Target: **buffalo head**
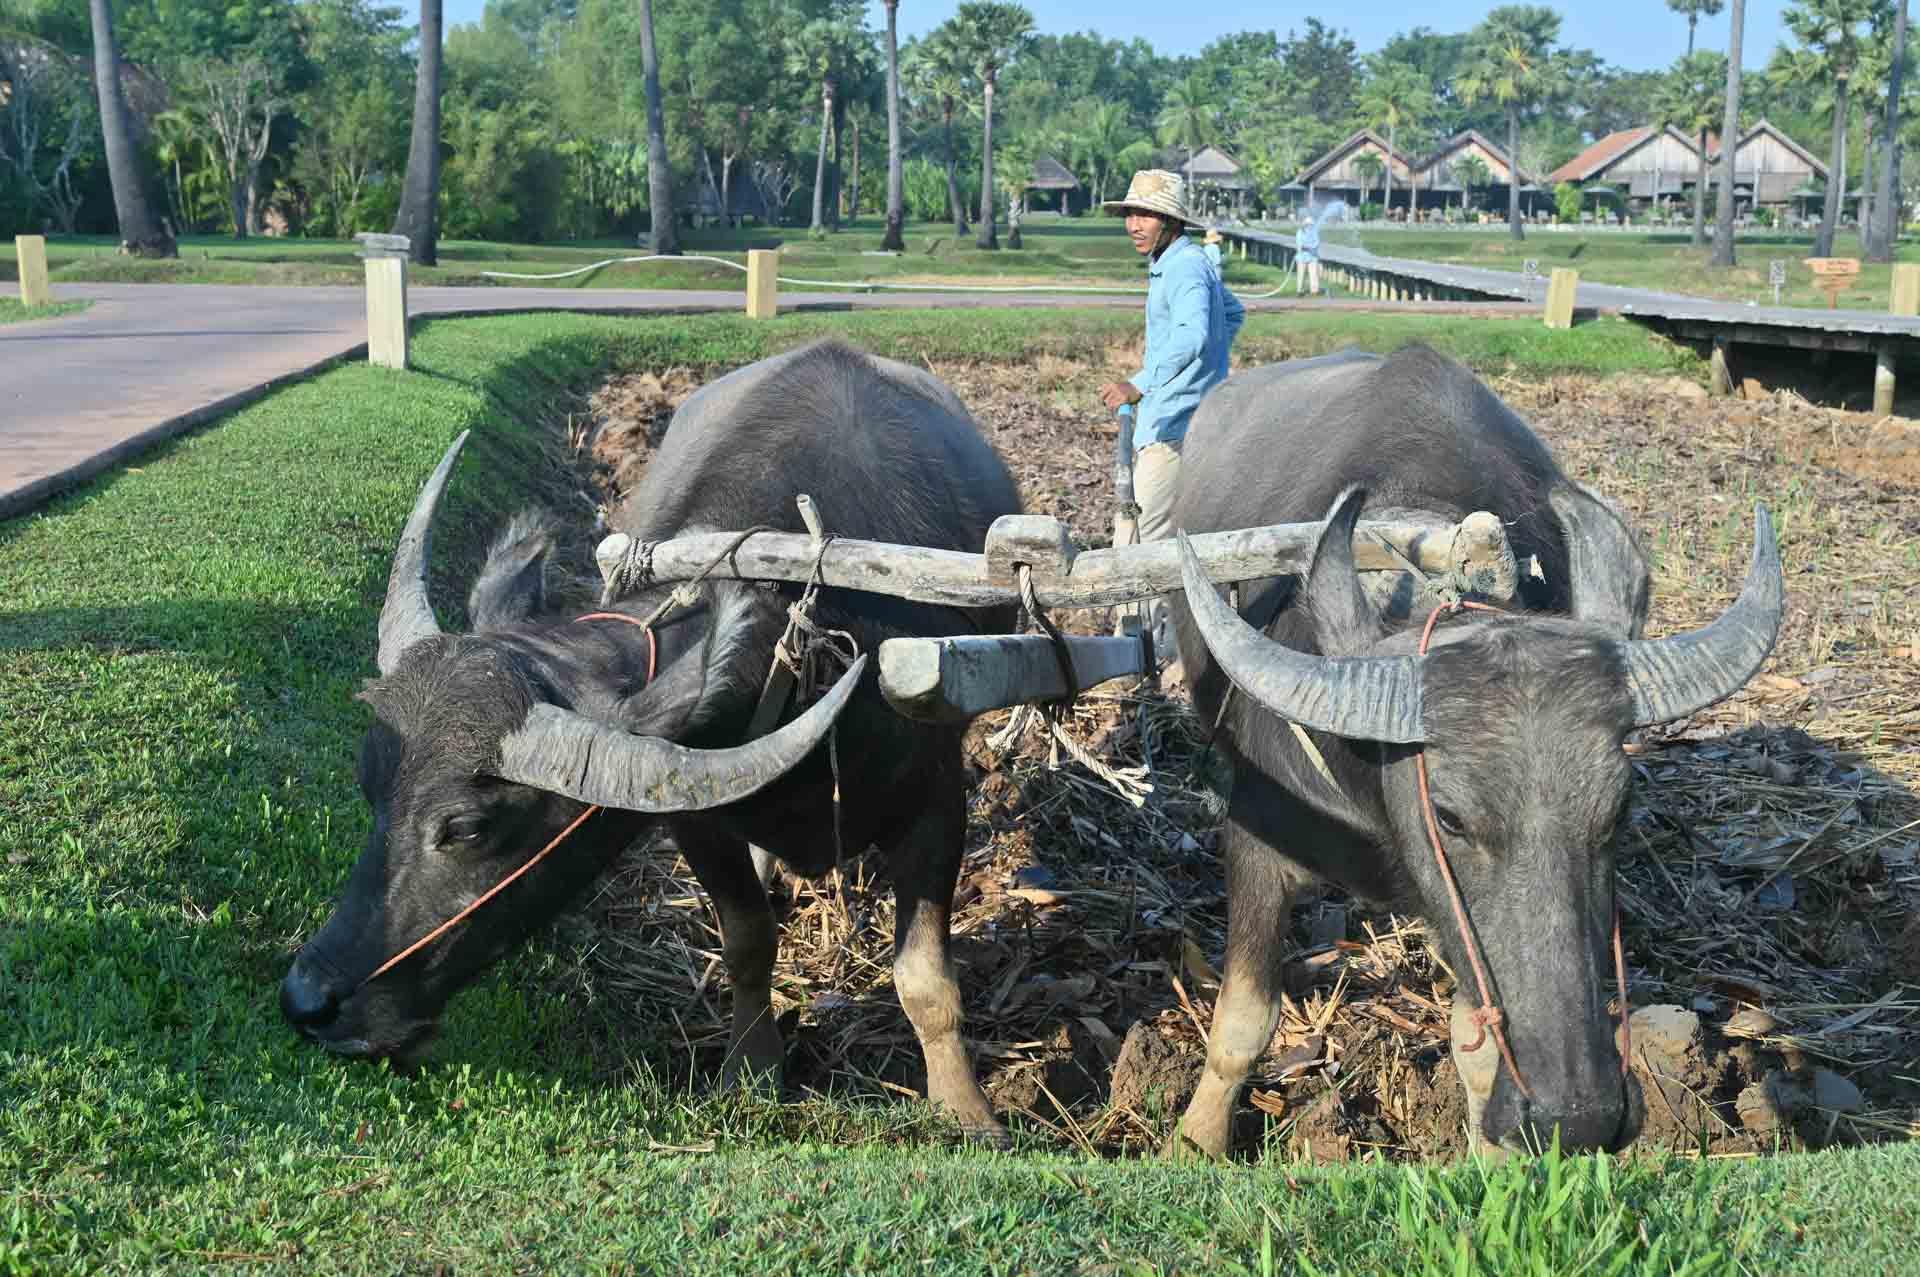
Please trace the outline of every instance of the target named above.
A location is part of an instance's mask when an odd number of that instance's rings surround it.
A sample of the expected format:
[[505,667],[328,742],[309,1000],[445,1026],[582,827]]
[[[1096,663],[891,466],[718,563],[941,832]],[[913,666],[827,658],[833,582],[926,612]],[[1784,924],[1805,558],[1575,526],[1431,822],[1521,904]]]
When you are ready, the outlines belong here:
[[[1523,1146],[1552,1137],[1574,1147],[1614,1147],[1630,1136],[1629,1100],[1608,1003],[1613,991],[1614,838],[1628,807],[1631,771],[1621,746],[1631,729],[1683,717],[1735,692],[1761,667],[1782,619],[1782,578],[1770,520],[1759,508],[1751,564],[1740,598],[1705,629],[1658,640],[1640,638],[1646,604],[1644,560],[1619,517],[1595,496],[1563,483],[1549,497],[1568,546],[1571,616],[1465,612],[1438,625],[1422,655],[1419,628],[1392,631],[1368,602],[1354,568],[1351,540],[1364,495],[1352,489],[1337,501],[1319,540],[1301,599],[1318,652],[1301,651],[1266,637],[1224,604],[1183,541],[1185,594],[1195,627],[1217,665],[1240,691],[1283,720],[1327,734],[1333,786],[1352,791],[1307,796],[1359,834],[1376,865],[1352,866],[1346,882],[1426,918],[1459,979],[1453,1040],[1477,1135],[1497,1145]],[[1503,1066],[1493,1041],[1463,1051],[1476,1034],[1465,1015],[1478,1002],[1471,964],[1432,845],[1415,762],[1423,752],[1430,775],[1433,823],[1458,884],[1525,1087]]]
[[[281,987],[282,1012],[307,1038],[344,1055],[411,1058],[424,1046],[450,997],[559,910],[653,819],[665,814],[701,810],[746,799],[796,766],[820,743],[851,695],[864,667],[864,657],[808,712],[769,736],[731,748],[690,748],[678,741],[710,742],[709,707],[739,658],[752,611],[709,592],[649,629],[615,620],[536,619],[549,536],[543,527],[517,523],[495,548],[469,602],[475,634],[441,633],[428,600],[425,573],[433,517],[466,435],[460,436],[425,486],[400,540],[379,625],[378,678],[361,695],[375,711],[359,760],[359,783],[372,812],[372,828],[333,915],[299,953]],[[385,971],[382,966],[502,882],[578,821],[564,845],[448,931]]]

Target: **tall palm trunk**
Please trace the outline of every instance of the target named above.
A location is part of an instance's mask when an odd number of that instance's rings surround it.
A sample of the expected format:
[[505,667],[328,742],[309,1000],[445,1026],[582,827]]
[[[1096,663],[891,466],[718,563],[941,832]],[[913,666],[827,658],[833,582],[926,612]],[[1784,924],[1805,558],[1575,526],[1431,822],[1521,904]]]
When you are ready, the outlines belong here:
[[953,129],[955,103],[951,95],[943,95],[946,173],[949,203],[952,214],[956,238],[965,236],[968,232],[965,207],[957,179],[957,163]]
[[442,0],[422,0],[416,91],[407,166],[392,233],[409,236],[409,257],[416,264],[432,266],[437,263],[437,207],[441,162]]
[[1392,163],[1394,154],[1397,152],[1396,141],[1397,124],[1390,120],[1389,127],[1389,144],[1384,177],[1383,212],[1387,220],[1391,220],[1391,199],[1393,187]]
[[831,127],[834,92],[832,82],[828,80],[822,83],[822,111],[813,196],[811,230],[819,232],[825,232],[825,218],[829,137]]
[[982,164],[982,185],[979,210],[979,231],[976,241],[976,248],[995,250],[999,248],[996,225],[993,189],[993,100],[995,89],[995,76],[989,75],[984,78],[984,118]]
[[845,172],[842,146],[846,125],[846,99],[835,98],[832,113],[832,149],[829,171],[829,197],[827,207],[827,215],[830,228],[837,231],[840,227],[845,181]]
[[1834,112],[1829,168],[1829,180],[1823,205],[1823,216],[1817,232],[1813,256],[1819,257],[1831,256],[1843,193],[1849,82],[1845,76],[1836,80]]
[[1871,254],[1871,260],[1889,262],[1893,260],[1901,223],[1898,172],[1900,161],[1899,105],[1901,97],[1907,29],[1907,4],[1902,0],[1896,13],[1888,91],[1888,113],[1883,131],[1885,154],[1879,178],[1876,205],[1878,224]]
[[153,215],[141,162],[133,136],[133,126],[120,81],[120,60],[108,0],[90,0],[95,79],[102,126],[102,136],[123,250],[137,257],[175,257],[178,251],[172,234]]
[[1703,126],[1698,133],[1699,148],[1696,180],[1694,193],[1691,246],[1697,248],[1706,245],[1704,219],[1705,197],[1708,180],[1707,151],[1708,130]]
[[[648,171],[651,251],[656,254],[678,255],[679,251],[671,169],[667,146],[651,0],[640,0],[642,61],[648,137]],[[440,0],[422,0],[437,7]]]
[[1509,220],[1512,237],[1516,239],[1523,239],[1524,235],[1519,208],[1519,188],[1521,184],[1521,175],[1518,166],[1518,148],[1519,112],[1517,106],[1510,105],[1507,110],[1508,122],[1509,204]]
[[[1745,0],[1731,0],[1731,21],[1729,41],[1726,103],[1722,134],[1723,171],[1721,176],[1712,261],[1715,266],[1730,268],[1735,265],[1734,227],[1735,175],[1739,136],[1738,127],[1741,90],[1741,69]],[[1760,197],[1757,174],[1753,198],[1756,206]]]
[[886,224],[881,245],[882,250],[903,251],[904,195],[901,137],[897,33],[897,11],[899,0],[885,0],[886,20],[888,135],[888,160]]
[[1690,58],[1694,52],[1696,31],[1698,18],[1697,13],[1689,13],[1689,39],[1686,56]]

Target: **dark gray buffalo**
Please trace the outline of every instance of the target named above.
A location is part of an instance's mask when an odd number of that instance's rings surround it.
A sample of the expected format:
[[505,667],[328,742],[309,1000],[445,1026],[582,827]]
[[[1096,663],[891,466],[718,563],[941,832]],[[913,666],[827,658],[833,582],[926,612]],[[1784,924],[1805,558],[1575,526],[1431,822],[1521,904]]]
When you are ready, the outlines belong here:
[[[299,953],[280,991],[284,1016],[312,1041],[348,1056],[417,1056],[451,996],[552,917],[652,823],[664,820],[717,908],[735,1000],[727,1073],[777,1071],[783,1051],[768,1003],[776,930],[748,845],[764,847],[803,876],[828,871],[839,847],[888,851],[897,901],[895,987],[924,1049],[930,1097],[980,1136],[1001,1136],[961,1041],[962,1005],[949,954],[949,914],[963,842],[964,798],[959,729],[909,723],[892,712],[859,667],[787,726],[751,742],[745,736],[796,590],[713,580],[652,628],[546,610],[541,585],[549,535],[516,523],[493,549],[468,602],[474,634],[440,633],[425,595],[426,536],[458,445],[426,486],[399,547],[380,624],[379,677],[362,694],[374,711],[358,770],[374,824],[333,916]],[[978,552],[994,517],[1019,511],[1015,485],[958,400],[930,374],[825,342],[739,370],[704,387],[682,406],[618,523],[640,540],[766,525],[801,532],[794,496],[812,494],[837,535]],[[1006,629],[1012,616],[972,614],[857,592],[822,590],[814,619],[851,634],[868,653],[885,637]],[[376,969],[523,866],[593,805],[601,807],[538,865],[443,936],[373,979]],[[658,586],[619,601],[622,616],[646,617],[669,593]],[[841,836],[836,839],[832,765],[824,739],[836,716]]]
[[[1235,1094],[1275,1028],[1292,889],[1313,876],[1427,921],[1459,980],[1452,1035],[1476,1138],[1512,1148],[1559,1136],[1567,1147],[1615,1147],[1632,1137],[1631,1105],[1608,1003],[1613,992],[1614,834],[1627,808],[1631,773],[1621,747],[1631,729],[1689,714],[1738,690],[1766,659],[1781,620],[1782,582],[1770,524],[1761,510],[1746,587],[1728,611],[1701,632],[1643,641],[1650,574],[1635,539],[1611,506],[1566,478],[1532,430],[1462,366],[1418,347],[1385,358],[1351,353],[1252,370],[1227,380],[1200,407],[1187,442],[1175,519],[1187,533],[1327,519],[1307,575],[1251,585],[1236,616],[1186,552],[1187,588],[1172,614],[1200,712],[1211,723],[1232,680],[1220,741],[1237,766],[1225,839],[1231,931],[1204,1078],[1181,1123],[1185,1139],[1216,1156],[1227,1151]],[[1500,516],[1521,562],[1537,557],[1543,577],[1526,577],[1517,614],[1453,613],[1436,625],[1429,655],[1417,654],[1425,611],[1362,586],[1350,544],[1357,517],[1457,519],[1477,509]],[[1430,838],[1443,842],[1482,953],[1520,1080],[1490,1037],[1470,1052],[1479,992]],[[1424,749],[1436,832],[1430,835],[1415,762]],[[1327,767],[1324,776],[1289,723],[1305,730]]]

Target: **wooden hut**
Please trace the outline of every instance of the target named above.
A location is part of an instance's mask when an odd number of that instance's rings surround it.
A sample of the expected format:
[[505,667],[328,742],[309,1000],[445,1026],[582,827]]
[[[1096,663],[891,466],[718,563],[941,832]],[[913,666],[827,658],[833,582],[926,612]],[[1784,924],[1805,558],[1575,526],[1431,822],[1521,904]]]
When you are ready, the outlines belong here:
[[1053,192],[1056,197],[1054,210],[1063,215],[1084,210],[1085,199],[1074,200],[1075,195],[1084,195],[1082,185],[1069,169],[1050,154],[1036,155],[1023,200],[1023,212],[1032,212],[1032,199],[1035,192]]

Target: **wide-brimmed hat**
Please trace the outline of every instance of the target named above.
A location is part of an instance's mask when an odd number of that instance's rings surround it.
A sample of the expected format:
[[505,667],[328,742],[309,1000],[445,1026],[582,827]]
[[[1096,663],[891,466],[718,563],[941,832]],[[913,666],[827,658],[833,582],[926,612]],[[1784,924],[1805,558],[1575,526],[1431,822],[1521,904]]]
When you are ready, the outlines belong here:
[[1178,174],[1167,170],[1147,169],[1135,172],[1123,199],[1104,201],[1102,210],[1110,214],[1131,209],[1162,215],[1187,224],[1195,223],[1195,219],[1187,208],[1185,180]]

